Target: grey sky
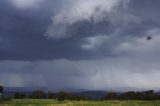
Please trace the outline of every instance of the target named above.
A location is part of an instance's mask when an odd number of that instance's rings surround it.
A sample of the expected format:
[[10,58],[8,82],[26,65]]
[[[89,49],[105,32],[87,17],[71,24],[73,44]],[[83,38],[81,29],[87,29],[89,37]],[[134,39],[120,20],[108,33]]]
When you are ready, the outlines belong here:
[[[160,0],[81,0],[1,0],[0,3],[0,82],[6,86],[45,86],[51,89],[57,90],[66,89],[86,89],[101,90],[113,89],[120,90],[124,88],[143,89],[154,89],[158,91],[160,83],[160,61],[159,57],[160,51],[160,23],[159,18]],[[150,41],[145,38],[149,36],[153,37]]]

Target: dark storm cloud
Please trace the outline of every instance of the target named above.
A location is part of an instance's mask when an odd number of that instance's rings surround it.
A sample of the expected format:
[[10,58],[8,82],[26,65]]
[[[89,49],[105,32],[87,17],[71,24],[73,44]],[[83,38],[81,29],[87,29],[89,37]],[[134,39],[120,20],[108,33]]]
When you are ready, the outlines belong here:
[[[24,0],[10,0],[14,2],[11,2],[3,0],[1,2],[1,19],[0,23],[1,43],[0,51],[1,51],[0,59],[3,60],[7,59],[8,60],[12,59],[13,60],[48,60],[61,58],[74,59],[98,58],[106,56],[111,56],[113,46],[118,45],[126,40],[126,36],[134,37],[137,36],[144,36],[144,32],[149,29],[159,26],[157,20],[149,16],[156,16],[158,12],[158,6],[154,5],[158,2],[144,1],[139,2],[135,0],[127,1],[123,0],[111,1],[103,1],[103,0],[91,2],[90,0],[86,1],[76,1],[68,0],[68,4],[64,5],[64,0],[58,1],[30,0],[27,2]],[[98,47],[99,49],[95,51],[89,51],[83,50],[84,44],[89,37],[93,37],[95,36],[113,36],[112,40],[105,42],[104,40],[104,45]],[[73,14],[74,5],[77,5],[76,9],[79,11],[79,14]],[[148,11],[152,12],[146,13],[145,8],[148,9],[148,4],[150,9]],[[61,24],[55,25],[55,20]],[[53,17],[53,25],[49,24],[52,22],[51,17]],[[99,7],[102,3],[103,5],[100,9]],[[115,6],[119,10],[114,10]],[[49,36],[49,38],[53,38],[54,40],[48,38],[45,36]],[[124,3],[120,6],[120,2]],[[78,8],[82,8],[80,12]],[[155,12],[153,12],[155,8],[157,8]],[[62,17],[66,14],[66,18]],[[84,8],[82,3],[85,3]],[[81,15],[82,12],[85,15]],[[149,5],[151,2],[153,4]],[[63,38],[59,40],[56,39]],[[62,10],[65,9],[65,11]]]
[[[72,43],[77,42],[77,38],[71,39],[72,40],[59,41],[55,41],[47,39],[44,35],[47,29],[50,22],[51,22],[50,18],[54,13],[55,9],[54,8],[54,3],[50,2],[49,3],[41,4],[41,8],[25,9],[26,10],[17,8],[7,2],[3,2],[2,4],[0,25],[1,29],[0,28],[1,38],[1,42],[0,52],[1,50],[0,59],[2,60],[6,60],[4,59],[11,60],[36,60],[43,59],[45,60],[59,58],[71,58],[71,53],[73,58],[77,58],[77,55],[73,56],[72,52],[79,51],[75,46],[77,45]],[[46,4],[48,8],[44,8],[46,7]],[[84,54],[83,51],[82,54]]]
[[[160,50],[159,46],[160,44],[160,22],[159,20],[160,16],[159,12],[160,6],[160,0],[93,0],[35,0],[1,0],[0,3],[0,78],[0,83],[1,83],[7,86],[46,86],[52,89],[58,90],[67,88],[84,89],[116,89],[126,87],[130,88],[149,89],[159,89],[159,82],[154,82],[160,80],[159,68],[160,62],[159,58]],[[150,40],[145,39],[149,36],[153,38]]]

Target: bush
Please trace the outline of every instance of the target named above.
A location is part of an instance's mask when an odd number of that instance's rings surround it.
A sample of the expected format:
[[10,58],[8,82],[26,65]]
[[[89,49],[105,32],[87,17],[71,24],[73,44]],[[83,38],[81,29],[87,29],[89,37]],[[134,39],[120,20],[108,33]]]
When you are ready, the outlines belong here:
[[58,93],[57,96],[57,100],[60,101],[64,101],[68,95],[69,94],[63,91],[62,91]]
[[26,95],[22,93],[18,93],[18,92],[14,94],[14,99],[22,99],[26,98]]
[[115,92],[111,92],[107,94],[104,99],[107,100],[116,100],[118,98],[118,94]]
[[51,99],[57,99],[57,93],[54,93],[48,92],[48,98]]
[[39,90],[37,91],[32,92],[32,95],[31,93],[30,98],[35,99],[45,99],[46,97],[46,96],[45,92]]

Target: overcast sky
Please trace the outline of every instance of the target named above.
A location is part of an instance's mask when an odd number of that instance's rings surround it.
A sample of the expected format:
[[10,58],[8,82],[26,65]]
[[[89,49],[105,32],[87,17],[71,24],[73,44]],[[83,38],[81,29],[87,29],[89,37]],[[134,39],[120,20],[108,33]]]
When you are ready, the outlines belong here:
[[[159,12],[160,8],[160,0],[0,0],[0,83],[5,86],[18,87],[47,87],[52,90],[75,89],[98,90],[113,90],[136,89],[134,90],[149,89],[160,90],[160,16]],[[147,37],[151,37],[151,39],[147,41]]]

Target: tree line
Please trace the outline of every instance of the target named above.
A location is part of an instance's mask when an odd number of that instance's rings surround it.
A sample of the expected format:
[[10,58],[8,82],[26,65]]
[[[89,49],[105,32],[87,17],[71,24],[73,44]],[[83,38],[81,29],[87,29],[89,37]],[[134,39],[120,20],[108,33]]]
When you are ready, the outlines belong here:
[[75,93],[70,93],[63,91],[57,92],[59,93],[54,93],[50,92],[46,93],[42,91],[36,91],[32,92],[32,94],[31,95],[27,97],[28,96],[24,96],[26,95],[22,93],[15,93],[14,98],[17,99],[29,98],[34,99],[56,99],[60,101],[67,100],[160,100],[160,94],[157,92],[152,91],[154,90],[147,90],[149,91],[144,91],[138,92],[132,91],[121,93],[116,92],[112,92],[106,93],[106,96],[102,98],[93,99],[93,98],[85,96],[81,96]]
[[156,92],[153,91],[155,90],[149,90],[147,91],[143,91],[139,92],[131,91],[123,93],[119,93],[113,92],[108,93],[103,99],[104,100],[160,100],[160,93]]
[[16,99],[23,99],[27,98],[34,99],[57,99],[58,101],[71,100],[89,100],[89,98],[87,97],[77,95],[73,93],[69,93],[64,91],[61,91],[57,93],[48,92],[47,94],[46,92],[39,90],[33,92],[28,96],[24,94],[26,93],[18,93],[20,92],[15,93],[13,98]]
[[[27,98],[32,99],[57,99],[58,101],[71,100],[160,100],[160,93],[158,92],[153,91],[155,90],[141,91],[138,92],[132,91],[122,93],[116,92],[110,92],[106,93],[106,94],[103,98],[99,98],[95,99],[94,97],[94,99],[90,97],[84,96],[79,95],[75,93],[71,93],[63,91],[62,91],[55,93],[51,92],[47,92],[47,93],[41,90],[36,90],[38,91],[35,91],[28,95],[24,93],[19,92],[15,93],[14,92],[13,99],[23,99]],[[0,101],[2,100],[3,96],[2,94],[3,90],[3,86],[0,85]]]

